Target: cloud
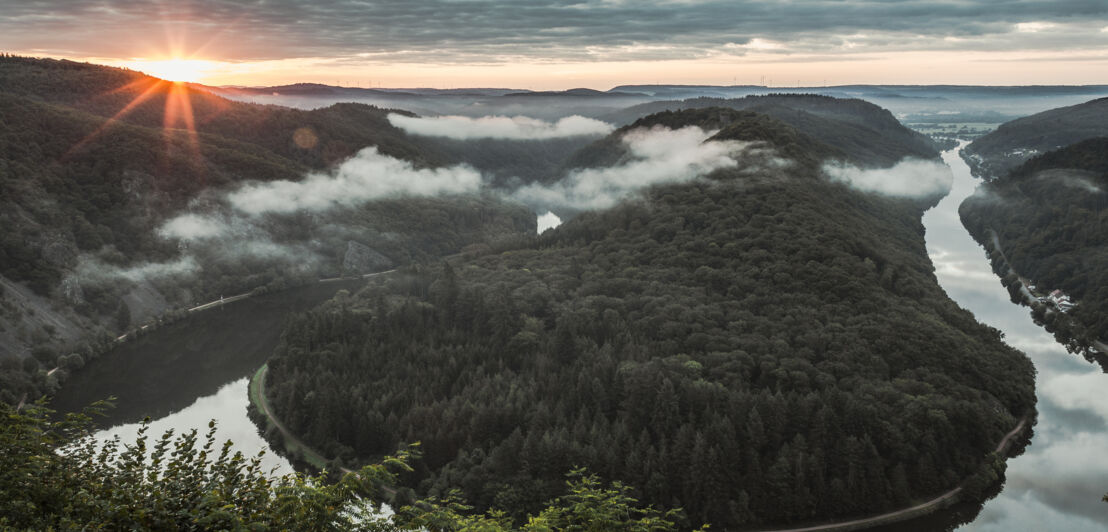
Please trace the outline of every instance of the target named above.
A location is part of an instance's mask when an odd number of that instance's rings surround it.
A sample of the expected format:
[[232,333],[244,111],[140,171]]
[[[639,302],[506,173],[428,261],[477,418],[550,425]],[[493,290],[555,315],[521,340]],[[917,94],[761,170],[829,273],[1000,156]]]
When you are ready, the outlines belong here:
[[562,180],[552,185],[533,184],[521,188],[514,193],[515,198],[527,204],[578,209],[600,209],[610,207],[637,190],[657,184],[683,182],[718,169],[735,167],[739,164],[734,158],[749,145],[734,141],[705,141],[713,134],[696,127],[687,127],[676,130],[660,127],[649,129],[636,129],[625,134],[622,139],[629,152],[630,160],[614,167],[581,169],[572,172]]
[[164,238],[188,241],[206,239],[221,236],[226,232],[226,226],[218,221],[205,216],[190,213],[175,217],[158,229],[158,235]]
[[[253,61],[291,58],[376,56],[381,62],[508,63],[521,57],[552,59],[609,60],[646,55],[653,60],[701,57],[725,44],[773,41],[789,44],[804,42],[798,51],[818,52],[850,35],[885,34],[891,44],[925,37],[917,46],[928,46],[948,37],[996,37],[1013,43],[1016,24],[1055,24],[1088,23],[1094,35],[1108,21],[1108,4],[1094,0],[1033,0],[1007,3],[1001,10],[990,0],[925,0],[909,2],[866,0],[783,2],[776,0],[706,0],[694,2],[628,2],[561,0],[508,1],[504,0],[414,0],[402,2],[379,0],[340,0],[312,3],[289,0],[252,1],[202,0],[154,5],[126,0],[71,0],[60,8],[33,1],[17,0],[4,3],[5,16],[0,18],[0,45],[9,50],[68,50],[101,57],[133,57],[138,49],[164,52],[167,33],[189,50],[201,49],[214,60]],[[1076,40],[1036,45],[1056,49]]]
[[826,164],[822,170],[831,180],[845,183],[858,190],[897,197],[918,198],[949,194],[953,181],[953,176],[950,168],[941,162],[907,158],[890,168],[876,169],[862,169],[852,166],[840,164]]
[[1081,170],[1065,169],[1051,169],[1036,173],[1036,179],[1054,180],[1065,186],[1082,190],[1092,194],[1101,194],[1105,191],[1093,181],[1097,178],[1096,173]]
[[185,256],[174,260],[165,262],[146,262],[133,266],[122,268],[105,263],[93,257],[86,257],[81,260],[76,271],[79,278],[94,282],[111,281],[120,279],[134,282],[189,275],[199,270],[199,263],[191,256]]
[[476,192],[482,182],[481,174],[467,166],[417,169],[409,162],[380,154],[375,147],[367,147],[329,174],[312,174],[301,181],[277,181],[248,185],[229,195],[227,199],[235,210],[254,216],[269,213],[290,213],[304,211],[323,211],[339,207],[350,207],[380,198],[405,195],[428,196]]
[[411,117],[394,113],[387,116],[391,124],[412,134],[427,136],[438,136],[461,140],[488,138],[520,140],[530,140],[589,135],[606,135],[615,128],[611,125],[601,121],[576,115],[563,118],[554,123],[523,116],[491,116],[472,118],[460,116]]
[[549,211],[537,217],[537,233],[541,234],[548,230],[555,228],[561,224],[562,222],[561,218]]

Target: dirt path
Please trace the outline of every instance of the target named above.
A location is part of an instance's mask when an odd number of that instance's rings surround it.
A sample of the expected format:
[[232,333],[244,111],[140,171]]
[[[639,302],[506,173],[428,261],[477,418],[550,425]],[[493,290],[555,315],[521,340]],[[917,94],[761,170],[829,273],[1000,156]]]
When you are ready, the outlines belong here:
[[[911,507],[871,517],[853,520],[799,528],[783,529],[775,529],[766,532],[810,532],[852,529],[856,527],[861,528],[894,522],[913,516],[917,512],[936,507],[946,502],[957,495],[964,489],[961,485],[933,499]],[[997,445],[995,452],[1000,453],[1004,451],[1012,439],[1023,431],[1027,422],[1027,418],[1023,417],[1015,428],[1004,436]]]

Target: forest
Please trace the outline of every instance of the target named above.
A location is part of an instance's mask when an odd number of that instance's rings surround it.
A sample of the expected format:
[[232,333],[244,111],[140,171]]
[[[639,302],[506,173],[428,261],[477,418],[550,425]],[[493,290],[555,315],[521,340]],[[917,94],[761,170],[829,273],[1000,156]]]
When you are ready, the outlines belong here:
[[[370,461],[419,440],[424,458],[399,480],[422,495],[441,496],[456,486],[477,509],[504,508],[518,524],[560,490],[563,472],[578,466],[634,487],[633,494],[652,506],[684,509],[691,526],[708,523],[721,528],[856,516],[903,506],[966,483],[968,496],[977,497],[1003,473],[1003,463],[990,456],[998,440],[1034,410],[1034,369],[1026,357],[1002,343],[1001,335],[949,300],[937,284],[923,243],[919,203],[863,193],[826,181],[811,163],[770,167],[721,169],[692,183],[658,186],[609,210],[583,214],[527,244],[375,278],[364,289],[292,319],[269,365],[266,393],[281,420],[311,445],[351,466]],[[778,122],[729,110],[709,109],[657,115],[653,120],[676,125],[727,116],[742,139],[761,138],[781,154],[810,138]],[[589,158],[611,158],[601,142]]]
[[[966,199],[959,210],[963,223],[977,241],[990,248],[994,231],[1010,268],[1035,284],[1038,291],[1044,294],[1059,288],[1080,303],[1067,313],[1072,319],[1057,323],[1057,313],[1047,313],[1045,307],[1036,304],[1036,316],[1060,331],[1064,343],[1075,341],[1085,346],[1104,337],[1108,327],[1108,198],[1105,191],[1108,186],[1108,136],[1082,141],[1032,158],[1004,177],[982,183],[976,194]],[[1001,277],[1009,272],[1000,270]]]
[[[209,215],[233,225],[219,196],[246,183],[297,182],[310,172],[327,172],[368,145],[417,169],[455,161],[434,147],[391,126],[385,110],[358,104],[342,104],[311,111],[233,102],[189,86],[167,82],[132,71],[68,61],[0,56],[0,226],[0,275],[9,288],[0,287],[0,400],[14,405],[26,393],[30,400],[53,389],[71,367],[59,360],[87,360],[105,350],[113,338],[133,327],[159,319],[168,312],[225,295],[279,287],[458,253],[465,246],[533,233],[535,216],[526,209],[490,195],[475,194],[434,197],[388,197],[325,212],[273,215],[252,224],[239,223],[235,231],[269,243],[259,254],[240,253],[242,246],[188,246],[160,235],[157,228],[181,214]],[[145,271],[169,271],[183,260],[204,274],[145,275]],[[43,373],[60,365],[63,371],[49,380]]]

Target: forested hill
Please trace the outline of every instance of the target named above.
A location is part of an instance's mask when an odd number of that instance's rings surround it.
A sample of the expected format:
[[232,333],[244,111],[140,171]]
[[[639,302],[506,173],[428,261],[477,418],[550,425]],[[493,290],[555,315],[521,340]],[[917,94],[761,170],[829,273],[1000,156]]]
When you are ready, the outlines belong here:
[[[417,169],[448,160],[389,124],[384,110],[352,103],[308,112],[278,107],[235,103],[204,92],[121,69],[72,62],[0,56],[0,253],[0,400],[16,401],[25,390],[36,396],[46,381],[40,370],[54,368],[59,355],[92,356],[123,331],[169,310],[266,285],[273,286],[438,257],[470,244],[534,231],[534,216],[524,208],[492,197],[386,198],[332,211],[244,220],[227,211],[221,195],[247,182],[298,181],[312,171],[326,175],[338,163],[369,145]],[[168,220],[186,212],[205,217],[207,227],[238,239],[229,244],[187,245],[160,236],[158,230]]]
[[[992,230],[996,233],[1004,254],[1011,266],[1021,275],[1031,280],[1042,294],[1060,288],[1080,304],[1069,313],[1076,328],[1066,327],[1065,338],[1086,342],[1103,338],[1108,332],[1108,136],[1086,140],[1034,157],[1002,178],[982,183],[976,194],[966,199],[960,208],[961,220],[977,241],[989,248],[992,244]],[[1052,324],[1057,315],[1044,315],[1041,308],[1037,315]]]
[[1085,139],[1108,136],[1108,98],[1100,98],[1077,105],[1053,109],[1004,123],[994,131],[975,140],[964,149],[963,156],[976,176],[988,179],[1002,177],[1035,156],[1073,144]]
[[814,173],[823,161],[831,159],[862,164],[864,156],[855,152],[849,153],[823,143],[809,135],[769,115],[747,110],[739,110],[723,107],[711,107],[672,111],[664,111],[641,118],[629,125],[623,126],[608,136],[581,149],[568,158],[564,164],[563,172],[580,168],[596,168],[616,165],[626,160],[629,155],[628,147],[622,140],[623,136],[632,130],[657,127],[675,129],[692,126],[717,133],[709,140],[733,140],[751,142],[762,142],[774,147],[776,152],[803,167],[808,174]]
[[[198,132],[255,144],[278,156],[312,168],[323,168],[347,158],[364,146],[375,145],[384,154],[424,164],[445,163],[444,159],[388,123],[386,110],[359,104],[339,104],[312,111],[234,102],[188,84],[168,82],[135,71],[64,60],[0,57],[0,93],[23,96],[48,104],[58,104],[104,118],[112,118],[138,126],[186,128],[186,113]],[[294,134],[301,130],[301,142],[294,141]]]
[[[350,465],[390,452],[403,442],[422,441],[424,456],[408,483],[422,492],[442,494],[456,486],[479,508],[494,506],[523,517],[556,492],[565,472],[578,465],[629,484],[649,503],[685,509],[692,523],[712,522],[714,528],[831,519],[895,508],[944,492],[970,477],[966,493],[976,497],[996,476],[997,463],[988,457],[1002,436],[1034,409],[1033,368],[1027,359],[946,297],[936,282],[925,248],[918,204],[852,190],[809,174],[804,166],[751,164],[686,183],[656,187],[607,211],[582,214],[530,244],[437,267],[376,278],[366,289],[292,320],[269,366],[267,392],[279,418],[310,444]],[[653,118],[672,127],[713,118],[688,111]],[[786,136],[773,148],[787,153]]]
[[928,138],[903,126],[889,111],[861,99],[844,99],[817,95],[773,94],[732,99],[699,98],[676,101],[652,102],[634,106],[603,118],[617,124],[629,124],[642,117],[665,110],[694,109],[717,107],[755,111],[775,118],[796,128],[826,144],[856,157],[859,163],[865,166],[890,166],[906,157],[935,158],[939,153]]

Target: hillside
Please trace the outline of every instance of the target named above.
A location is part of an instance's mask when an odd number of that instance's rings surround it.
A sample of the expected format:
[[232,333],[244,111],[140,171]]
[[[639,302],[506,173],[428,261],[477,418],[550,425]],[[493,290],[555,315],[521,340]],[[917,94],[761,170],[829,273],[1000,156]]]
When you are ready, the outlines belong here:
[[[1043,295],[1060,288],[1079,304],[1067,313],[1072,319],[1062,332],[1060,339],[1088,345],[1089,341],[1103,339],[1108,332],[1108,199],[1108,136],[1085,140],[1032,158],[1003,177],[983,183],[975,195],[967,199],[960,208],[961,220],[977,241],[991,250],[994,231],[1009,265],[1018,273],[1031,281]],[[1053,327],[1063,328],[1055,313],[1045,313],[1046,308],[1036,308],[1036,315]]]
[[[721,529],[852,516],[893,508],[948,490],[969,476],[986,485],[998,474],[988,455],[1002,436],[1034,409],[1033,368],[1025,356],[1003,344],[998,333],[952,303],[937,284],[924,245],[919,204],[853,190],[822,178],[819,160],[785,165],[766,152],[688,183],[659,185],[608,210],[583,214],[529,244],[428,269],[408,269],[292,321],[269,366],[266,390],[279,418],[305,441],[348,464],[371,460],[405,442],[421,441],[424,457],[407,483],[422,493],[441,494],[456,486],[479,508],[507,507],[518,520],[555,494],[566,470],[578,465],[632,486],[647,503],[685,508],[692,524],[709,523]],[[732,118],[719,135],[764,141],[776,154],[837,152],[773,119],[728,110],[713,109],[658,114],[642,124],[707,127]],[[618,132],[589,152],[593,164],[618,162]]]
[[831,147],[852,155],[860,165],[874,167],[889,166],[906,157],[937,158],[938,152],[926,137],[905,127],[888,111],[863,100],[834,98],[820,95],[774,94],[733,99],[699,98],[677,101],[663,101],[640,104],[603,118],[617,124],[629,124],[644,116],[666,110],[693,109],[716,107],[753,111],[770,116],[795,128]]
[[1001,125],[994,131],[977,139],[966,147],[962,154],[976,176],[988,179],[1002,177],[1035,156],[1070,145],[1089,138],[1108,136],[1108,98],[1099,98],[1081,104],[1053,109],[1011,121]]
[[[455,252],[467,245],[535,231],[533,213],[490,196],[460,195],[408,198],[401,193],[332,203],[306,210],[295,206],[302,198],[277,194],[311,174],[318,180],[397,171],[430,178],[450,159],[388,124],[387,111],[359,104],[341,104],[311,112],[233,102],[205,92],[120,69],[63,61],[2,57],[0,65],[0,259],[0,357],[18,357],[3,364],[5,369],[24,368],[19,385],[5,386],[4,400],[18,398],[28,379],[43,381],[39,368],[53,368],[58,356],[74,352],[90,357],[119,332],[174,308],[256,288],[430,259]],[[230,207],[233,191],[251,189],[274,192],[263,218]],[[170,238],[164,232],[172,221],[183,231],[203,230],[197,237]],[[354,160],[354,166],[342,166],[370,145],[377,150]]]

